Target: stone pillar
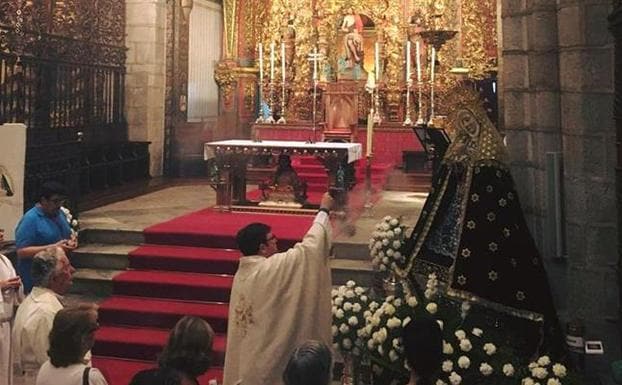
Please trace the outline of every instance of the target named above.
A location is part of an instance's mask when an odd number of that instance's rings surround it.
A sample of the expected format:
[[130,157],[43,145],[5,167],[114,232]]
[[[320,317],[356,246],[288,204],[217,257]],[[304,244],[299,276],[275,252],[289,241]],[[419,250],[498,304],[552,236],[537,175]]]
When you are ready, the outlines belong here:
[[128,136],[131,141],[150,141],[150,170],[151,176],[162,176],[163,160],[165,92],[165,52],[166,0],[126,0],[126,44],[128,48],[126,66],[126,114],[128,122]]

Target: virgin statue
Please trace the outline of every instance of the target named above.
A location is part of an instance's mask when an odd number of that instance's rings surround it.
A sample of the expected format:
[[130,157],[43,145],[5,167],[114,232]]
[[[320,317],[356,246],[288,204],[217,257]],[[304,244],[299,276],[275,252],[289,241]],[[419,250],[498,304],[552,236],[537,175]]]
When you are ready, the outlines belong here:
[[449,128],[454,130],[455,135],[432,182],[432,188],[418,221],[403,250],[408,259],[399,274],[413,278],[418,274],[434,272],[447,283],[447,296],[462,300],[467,300],[511,317],[525,319],[536,325],[533,332],[526,338],[532,353],[542,346],[562,351],[561,334],[543,261],[526,224],[508,164],[508,156],[500,135],[486,114],[478,92],[465,85],[449,93],[452,98]]

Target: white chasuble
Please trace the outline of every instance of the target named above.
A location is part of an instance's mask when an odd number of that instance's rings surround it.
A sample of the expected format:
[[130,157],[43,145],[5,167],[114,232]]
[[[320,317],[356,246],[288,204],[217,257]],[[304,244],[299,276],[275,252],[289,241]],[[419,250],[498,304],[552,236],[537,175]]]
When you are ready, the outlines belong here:
[[[11,341],[11,324],[14,314],[14,310],[23,297],[23,291],[20,287],[19,291],[11,290],[0,295],[0,385],[10,385],[12,382],[12,373],[13,371]],[[10,261],[4,255],[0,254],[0,281],[5,281],[16,276],[16,272]]]
[[332,286],[329,266],[330,228],[327,214],[320,212],[302,241],[287,251],[275,254],[270,257],[254,256],[242,257],[234,279],[230,301],[224,379],[224,385],[282,385],[282,373],[293,350],[307,340],[312,339],[318,340],[330,347],[332,342],[331,325],[332,320],[330,291]]

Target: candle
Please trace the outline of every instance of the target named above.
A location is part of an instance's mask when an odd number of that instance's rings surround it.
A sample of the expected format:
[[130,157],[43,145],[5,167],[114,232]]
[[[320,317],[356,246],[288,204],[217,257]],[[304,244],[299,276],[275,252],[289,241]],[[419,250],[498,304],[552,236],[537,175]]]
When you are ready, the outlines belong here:
[[275,55],[275,44],[276,43],[272,42],[270,48],[270,80],[272,81],[274,77],[274,73]]
[[285,84],[286,78],[286,67],[285,48],[285,44],[283,41],[281,44],[281,52],[282,72],[282,80],[283,84]]
[[411,63],[411,44],[410,40],[408,40],[406,46],[406,81],[409,82],[411,77],[411,71],[410,73]]
[[263,69],[264,71],[263,64],[263,44],[261,43],[259,43],[259,68],[260,84],[263,84],[263,74],[264,76]]
[[417,77],[417,81],[420,82],[421,82],[421,71],[420,52],[420,42],[418,39],[415,44],[416,46],[416,63]]
[[366,155],[367,157],[371,156],[373,143],[372,144],[373,134],[373,109],[369,112],[368,116],[367,125],[367,132],[366,151]]
[[431,67],[430,72],[430,81],[433,83],[435,79],[435,68],[436,54],[436,50],[433,46],[432,48],[431,59],[431,64],[430,62]]
[[313,80],[316,81],[317,81],[318,77],[317,68],[318,59],[317,52],[317,47],[314,47],[313,56]]
[[375,57],[374,56],[375,72],[376,82],[380,81],[379,80],[380,75],[380,71],[379,67],[380,65],[379,54],[379,44],[380,43],[376,42],[374,51]]

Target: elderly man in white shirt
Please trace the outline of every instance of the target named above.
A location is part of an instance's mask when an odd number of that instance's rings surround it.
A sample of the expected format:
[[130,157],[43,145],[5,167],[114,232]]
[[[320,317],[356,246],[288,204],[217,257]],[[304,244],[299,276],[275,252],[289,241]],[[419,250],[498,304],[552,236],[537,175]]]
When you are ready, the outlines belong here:
[[[23,298],[23,290],[20,278],[17,274],[10,260],[2,254],[0,254],[0,337],[0,385],[12,385],[12,379],[11,332],[11,324],[14,314],[14,308]],[[0,228],[0,243],[4,238],[4,232]]]
[[15,363],[18,370],[23,372],[25,385],[34,384],[39,367],[48,359],[47,351],[49,347],[49,335],[56,313],[64,307],[58,298],[66,293],[72,283],[72,275],[75,271],[61,247],[50,247],[36,254],[33,259],[31,270],[34,288],[17,310],[13,330],[13,345],[15,357]]

